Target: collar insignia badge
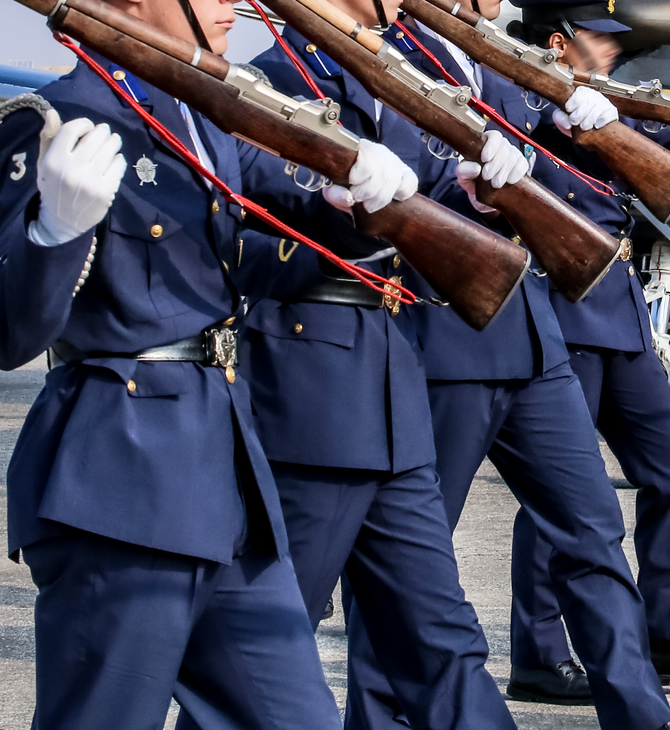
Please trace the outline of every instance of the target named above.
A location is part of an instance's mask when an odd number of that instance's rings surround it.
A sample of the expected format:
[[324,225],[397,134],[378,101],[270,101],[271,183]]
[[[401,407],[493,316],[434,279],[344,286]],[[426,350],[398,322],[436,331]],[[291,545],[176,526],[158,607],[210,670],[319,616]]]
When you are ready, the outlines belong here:
[[147,184],[152,184],[157,185],[155,178],[156,174],[157,165],[144,155],[143,155],[133,167],[136,171],[137,175],[140,180],[140,186]]

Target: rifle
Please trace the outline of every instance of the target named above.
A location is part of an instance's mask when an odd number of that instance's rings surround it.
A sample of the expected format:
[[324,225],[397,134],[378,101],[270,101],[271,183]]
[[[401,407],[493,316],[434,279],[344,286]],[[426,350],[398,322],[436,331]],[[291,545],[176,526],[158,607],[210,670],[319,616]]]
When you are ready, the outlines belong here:
[[[128,14],[98,0],[16,0],[49,17],[51,27],[73,37],[152,84],[200,111],[223,131],[294,163],[312,169],[341,185],[348,185],[349,172],[357,157],[358,138],[338,125],[339,106],[328,99],[323,102],[298,101],[282,94],[244,70],[181,39],[165,34]],[[472,328],[482,330],[511,297],[529,266],[529,253],[508,240],[418,194],[403,202],[394,201],[378,213],[368,214],[360,205],[355,208],[356,227],[364,234],[386,238]]]
[[[536,93],[563,109],[566,102],[574,91],[574,76],[567,68],[556,63],[557,51],[530,47],[511,38],[493,24],[475,12],[465,8],[453,0],[403,0],[402,7],[415,18],[457,45],[474,59],[513,81],[517,85]],[[670,152],[654,142],[619,122],[611,122],[601,129],[585,131],[573,128],[572,132],[575,142],[597,153],[608,166],[660,220],[665,221],[670,217]],[[511,51],[513,45],[519,52]]]
[[[324,0],[263,0],[265,4],[355,76],[372,96],[379,99],[431,135],[441,140],[468,159],[479,161],[485,140],[482,135],[486,122],[467,106],[472,92],[466,87],[453,87],[442,82],[438,83],[416,69],[397,51],[372,32]],[[483,202],[501,211],[559,290],[571,302],[584,297],[607,271],[618,254],[620,243],[527,175],[519,183],[496,189],[479,177],[477,183],[477,197]]]

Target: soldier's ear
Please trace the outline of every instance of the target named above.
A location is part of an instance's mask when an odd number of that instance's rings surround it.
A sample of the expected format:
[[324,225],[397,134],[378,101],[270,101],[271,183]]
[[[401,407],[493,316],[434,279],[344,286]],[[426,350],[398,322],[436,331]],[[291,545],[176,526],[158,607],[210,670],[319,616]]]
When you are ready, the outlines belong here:
[[559,54],[559,59],[564,57],[568,47],[569,43],[568,39],[566,39],[564,35],[558,32],[554,32],[549,38],[548,41],[548,48],[558,50]]

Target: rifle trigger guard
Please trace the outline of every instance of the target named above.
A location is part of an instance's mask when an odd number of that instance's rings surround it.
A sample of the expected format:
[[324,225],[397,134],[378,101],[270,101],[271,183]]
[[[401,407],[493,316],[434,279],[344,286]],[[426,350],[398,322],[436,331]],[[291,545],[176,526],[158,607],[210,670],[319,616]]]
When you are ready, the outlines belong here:
[[[426,144],[428,150],[431,155],[440,160],[445,161],[451,159],[456,159],[460,156],[456,151],[451,148],[442,141],[425,132],[421,136],[422,141]],[[445,154],[445,150],[450,149],[452,150],[449,154]],[[433,142],[437,142],[437,147],[434,149]]]
[[298,173],[301,166],[294,163],[287,162],[284,170],[285,174],[289,175],[297,186],[309,192],[316,192],[329,185],[328,179],[322,174],[317,175],[314,171],[308,170],[310,175],[306,183],[303,183],[298,180]]
[[549,106],[550,102],[544,101],[539,97],[540,101],[539,106],[534,106],[529,103],[528,96],[529,92],[526,90],[522,90],[522,97],[527,107],[532,110],[539,112],[543,110]]
[[667,127],[667,124],[661,122],[655,121],[645,120],[642,125],[644,130],[651,134],[657,134],[661,131]]

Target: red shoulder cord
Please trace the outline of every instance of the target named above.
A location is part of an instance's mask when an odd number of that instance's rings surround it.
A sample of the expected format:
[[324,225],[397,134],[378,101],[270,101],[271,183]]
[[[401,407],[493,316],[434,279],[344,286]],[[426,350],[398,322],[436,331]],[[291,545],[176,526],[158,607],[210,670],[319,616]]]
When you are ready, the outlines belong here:
[[[414,304],[418,298],[409,290],[375,273],[348,262],[279,220],[265,208],[245,197],[232,191],[227,185],[202,165],[198,158],[169,130],[145,110],[125,91],[115,82],[105,69],[83,51],[70,39],[61,33],[54,33],[56,40],[72,51],[142,118],[144,122],[148,125],[197,172],[212,183],[222,194],[227,201],[238,205],[258,219],[274,228],[286,237],[310,247],[368,287],[406,304]],[[392,290],[388,291],[374,282],[388,284]],[[401,293],[396,294],[393,289]]]
[[[592,177],[569,165],[545,148],[539,145],[529,137],[515,127],[509,122],[492,107],[473,95],[469,105],[479,112],[487,116],[503,129],[521,141],[532,146],[556,164],[574,175],[596,192],[609,196],[617,195],[615,190],[604,182]],[[459,86],[458,82],[448,73],[438,58],[415,37],[400,20],[396,20],[395,24],[421,51],[436,67],[446,82],[452,85]],[[600,186],[604,189],[599,189],[596,185]]]

